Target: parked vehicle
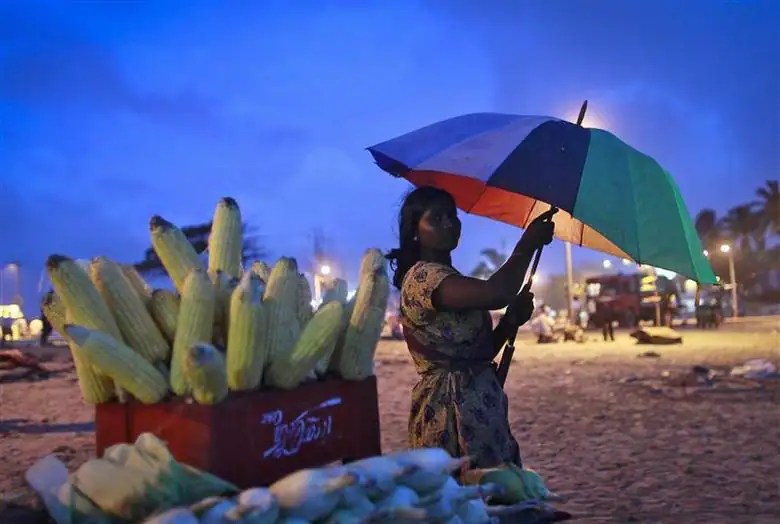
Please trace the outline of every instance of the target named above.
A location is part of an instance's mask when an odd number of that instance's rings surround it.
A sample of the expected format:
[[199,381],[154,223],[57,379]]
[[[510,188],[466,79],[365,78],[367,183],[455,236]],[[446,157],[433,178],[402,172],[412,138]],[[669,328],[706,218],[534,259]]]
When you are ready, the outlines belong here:
[[675,282],[668,278],[650,273],[636,273],[634,274],[613,274],[587,278],[586,283],[586,300],[591,324],[598,323],[599,317],[603,318],[607,308],[611,308],[614,317],[622,327],[635,327],[642,321],[651,321],[655,323],[659,312],[662,325],[669,325],[672,318],[676,317],[679,309],[679,291]]

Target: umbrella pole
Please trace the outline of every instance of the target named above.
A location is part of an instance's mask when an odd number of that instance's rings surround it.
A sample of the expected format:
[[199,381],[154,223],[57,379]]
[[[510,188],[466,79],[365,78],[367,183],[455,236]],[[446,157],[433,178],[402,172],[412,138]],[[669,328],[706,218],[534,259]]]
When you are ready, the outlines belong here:
[[[512,326],[510,333],[504,346],[499,364],[496,371],[500,385],[504,386],[515,349],[514,344],[518,327]],[[534,276],[535,276],[543,249],[541,246],[535,253],[528,279],[521,289],[519,295],[530,291]],[[551,205],[551,210],[555,207]],[[507,313],[510,313],[508,308]],[[508,307],[511,308],[512,304]]]

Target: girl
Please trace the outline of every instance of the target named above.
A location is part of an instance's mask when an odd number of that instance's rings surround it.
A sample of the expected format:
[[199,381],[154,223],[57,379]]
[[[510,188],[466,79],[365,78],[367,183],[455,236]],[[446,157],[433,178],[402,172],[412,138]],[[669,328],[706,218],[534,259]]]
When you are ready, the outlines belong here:
[[[533,294],[518,294],[534,252],[552,241],[554,228],[550,220],[555,211],[544,213],[530,224],[507,261],[487,280],[465,277],[452,267],[451,253],[459,243],[461,227],[453,197],[445,191],[430,187],[422,187],[411,192],[404,201],[399,216],[400,246],[388,254],[394,273],[394,284],[401,292],[401,321],[406,341],[420,379],[413,390],[409,427],[410,447],[442,447],[455,456],[470,456],[474,468],[487,468],[510,462],[522,467],[519,447],[509,428],[507,398],[497,378],[493,361],[510,331],[529,320],[533,309]],[[511,304],[514,318],[503,317],[494,330],[489,311],[503,308]]]

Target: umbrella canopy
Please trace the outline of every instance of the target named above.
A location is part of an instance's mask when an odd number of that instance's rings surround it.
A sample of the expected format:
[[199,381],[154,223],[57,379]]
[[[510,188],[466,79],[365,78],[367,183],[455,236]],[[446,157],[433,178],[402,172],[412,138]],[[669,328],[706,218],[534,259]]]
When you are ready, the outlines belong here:
[[525,228],[535,217],[554,206],[562,210],[554,216],[556,237],[574,244],[679,273],[702,283],[715,284],[716,278],[705,256],[690,215],[674,180],[655,160],[629,146],[608,131],[584,127],[552,117],[476,112],[442,121],[368,148],[380,168],[395,176],[405,178],[417,186],[435,186],[450,192],[461,210]]

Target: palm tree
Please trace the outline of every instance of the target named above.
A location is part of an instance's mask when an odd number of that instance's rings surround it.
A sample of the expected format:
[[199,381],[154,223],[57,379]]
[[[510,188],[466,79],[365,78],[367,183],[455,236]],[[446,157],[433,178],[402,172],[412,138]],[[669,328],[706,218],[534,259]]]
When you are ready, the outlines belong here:
[[756,205],[760,208],[761,224],[763,231],[772,235],[780,235],[780,184],[778,180],[767,180],[764,186],[760,187],[756,192],[760,200]]
[[713,209],[705,209],[697,214],[694,225],[702,244],[704,248],[713,251],[721,239],[722,235],[721,223],[718,219],[717,214]]
[[503,263],[507,260],[508,256],[501,250],[491,248],[483,249],[480,253],[483,259],[471,272],[471,276],[476,278],[487,279],[500,268]]
[[750,252],[754,241],[761,250],[764,243],[761,228],[760,214],[756,212],[755,204],[742,204],[730,209],[727,214],[722,220],[723,227],[735,244],[739,245],[740,249],[745,253]]
[[[242,246],[242,260],[244,263],[263,258],[266,254],[264,250],[259,246],[259,236],[255,233],[255,229],[247,224],[243,222],[242,231],[244,236]],[[181,229],[183,233],[193,246],[197,253],[202,253],[208,248],[208,238],[211,230],[212,222],[205,223],[186,226]],[[140,272],[146,274],[152,274],[162,272],[164,268],[154,249],[150,247],[145,251],[143,260],[135,264],[135,268]]]

